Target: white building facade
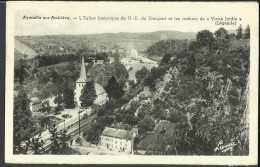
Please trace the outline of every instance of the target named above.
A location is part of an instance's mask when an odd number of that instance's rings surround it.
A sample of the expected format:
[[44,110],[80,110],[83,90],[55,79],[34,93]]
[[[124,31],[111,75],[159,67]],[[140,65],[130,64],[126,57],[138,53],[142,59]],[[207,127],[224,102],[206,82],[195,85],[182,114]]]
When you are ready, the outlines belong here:
[[100,140],[100,145],[105,148],[113,150],[129,152],[133,152],[133,145],[134,137],[136,137],[136,132],[119,129],[111,128],[106,127],[101,135]]

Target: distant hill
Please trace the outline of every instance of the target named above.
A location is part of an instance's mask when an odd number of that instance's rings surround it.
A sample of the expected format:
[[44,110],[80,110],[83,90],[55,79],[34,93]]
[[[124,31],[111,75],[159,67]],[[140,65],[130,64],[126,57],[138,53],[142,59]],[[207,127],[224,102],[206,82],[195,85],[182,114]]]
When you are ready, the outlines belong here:
[[28,58],[33,58],[38,55],[37,54],[34,50],[34,49],[31,48],[25,44],[15,39],[14,45],[15,53],[15,59],[19,59],[23,58],[27,59]]
[[131,33],[127,32],[113,33],[92,34],[86,36],[99,37],[114,38],[121,38],[130,39],[149,40],[154,40],[159,41],[157,40],[172,39],[193,39],[196,37],[196,33],[194,32],[188,32],[172,31],[168,30],[166,31],[161,31],[149,32]]
[[154,32],[145,32],[131,33],[127,32],[111,33],[92,34],[72,35],[57,35],[35,36],[15,36],[15,48],[22,54],[26,54],[30,58],[35,57],[38,53],[39,55],[50,54],[55,54],[74,53],[83,46],[94,50],[105,49],[117,50],[118,49],[130,49],[134,48],[140,51],[146,50],[148,46],[152,44],[161,40],[172,39],[185,39],[189,40],[191,39],[195,39],[197,33],[193,32],[167,31],[158,31]]

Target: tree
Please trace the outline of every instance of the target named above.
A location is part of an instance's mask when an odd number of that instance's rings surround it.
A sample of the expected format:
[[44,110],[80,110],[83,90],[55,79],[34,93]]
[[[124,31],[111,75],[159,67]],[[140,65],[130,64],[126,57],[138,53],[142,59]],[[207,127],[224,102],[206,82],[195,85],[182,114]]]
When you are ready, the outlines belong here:
[[149,131],[152,131],[154,129],[155,125],[154,120],[150,117],[146,117],[142,119],[138,124],[138,131],[140,135],[142,135]]
[[165,119],[166,115],[166,110],[165,112],[166,106],[166,105],[165,101],[157,98],[157,99],[154,100],[154,105],[153,114],[155,118],[161,119]]
[[164,76],[167,70],[169,70],[169,66],[160,66],[157,68],[153,67],[150,72],[148,76],[145,81],[145,85],[150,87],[150,89],[155,90],[156,85],[156,81],[160,78]]
[[228,37],[228,31],[224,28],[223,27],[219,28],[217,31],[216,30],[214,34],[216,38],[222,38],[227,39]]
[[250,37],[250,26],[248,24],[245,29],[244,36],[245,39],[249,39]]
[[59,95],[55,97],[54,102],[56,104],[61,105],[63,102],[63,98],[61,94],[59,94]]
[[61,82],[62,80],[60,75],[53,69],[52,70],[50,74],[51,79],[52,77],[52,82],[57,84]]
[[89,142],[97,144],[98,142],[99,136],[103,130],[104,129],[102,125],[103,124],[101,124],[97,122],[93,124],[89,127],[91,128],[86,129],[83,133],[83,137]]
[[162,63],[166,64],[170,62],[171,60],[172,55],[171,54],[168,54],[164,55],[164,56],[161,61]]
[[211,47],[215,40],[212,33],[208,30],[201,30],[203,31],[199,31],[196,36],[196,41],[197,41],[199,46],[201,47],[205,47],[207,46]]
[[125,123],[132,125],[136,125],[138,120],[137,121],[137,116],[136,118],[134,114],[127,114],[125,118]]
[[100,117],[104,116],[106,113],[105,109],[103,107],[101,108],[97,111],[97,116]]
[[83,107],[88,107],[92,105],[93,105],[93,104],[96,99],[96,94],[95,85],[94,81],[89,81],[89,83],[88,81],[82,90],[81,94],[80,99],[81,102]]
[[63,88],[63,101],[66,108],[74,108],[75,106],[74,97],[74,93],[73,86],[69,84],[68,80],[65,80],[65,82]]
[[56,96],[54,100],[54,103],[58,105],[55,107],[55,113],[58,114],[59,114],[62,109],[63,109],[63,104],[62,106],[63,100],[63,98],[61,94],[60,94]]
[[108,80],[108,84],[105,88],[105,89],[108,94],[109,100],[114,99],[118,99],[124,95],[124,93],[123,86],[119,84],[119,83],[113,75],[109,81]]
[[229,35],[228,33],[228,39],[235,39],[236,35],[234,33],[230,33]]
[[48,129],[51,135],[50,139],[52,143],[51,146],[51,150],[52,154],[65,154],[65,153],[67,146],[67,142],[66,144],[67,138],[67,133],[66,135],[67,130],[63,129],[65,130],[61,130],[59,131],[57,130],[57,126],[55,124],[51,124],[53,125],[50,125]]
[[237,31],[236,38],[237,39],[241,39],[242,38],[242,34],[243,28],[242,30],[242,25],[240,24],[237,30],[235,31]]
[[14,72],[14,77],[17,79],[20,84],[22,84],[28,75],[26,71],[28,64],[27,65],[26,60],[20,59],[17,63],[16,61]]
[[195,75],[195,71],[196,67],[197,63],[196,65],[196,60],[193,54],[189,54],[188,58],[187,69],[185,72],[186,74],[191,75]]
[[142,80],[145,79],[149,71],[148,71],[146,67],[143,67],[143,68],[137,71],[136,71],[135,75],[138,83]]
[[189,50],[192,51],[193,51],[199,48],[199,45],[197,41],[191,41],[189,45]]
[[128,71],[127,71],[125,66],[123,64],[122,65],[120,61],[116,59],[113,65],[114,65],[114,69],[115,71],[114,73],[116,78],[118,79],[117,82],[119,82],[120,85],[124,86],[126,81],[127,81],[128,77]]
[[33,139],[28,140],[24,143],[26,143],[26,153],[29,149],[31,150],[35,153],[33,154],[43,154],[44,152],[43,144],[44,144],[43,140],[41,138],[41,134],[39,134],[39,135],[32,138]]
[[189,128],[189,126],[187,122],[187,119],[185,115],[181,113],[179,113],[179,117],[177,123],[175,124],[174,137],[174,146],[177,156],[178,154],[187,155],[187,149],[188,143],[186,141],[186,135]]
[[26,93],[24,89],[23,88],[19,90],[18,95],[14,97],[14,121],[13,123],[14,127],[13,134],[13,138],[14,152],[18,151],[18,153],[21,149],[21,142],[25,140],[29,139],[30,135],[36,130],[33,122],[32,115],[29,105],[29,100]]

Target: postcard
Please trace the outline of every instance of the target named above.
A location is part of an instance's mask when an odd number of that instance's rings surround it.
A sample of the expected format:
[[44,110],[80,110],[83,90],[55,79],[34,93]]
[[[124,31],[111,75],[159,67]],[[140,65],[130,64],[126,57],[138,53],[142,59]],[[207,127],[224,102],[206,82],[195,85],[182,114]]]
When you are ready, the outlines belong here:
[[254,165],[258,163],[258,113],[259,11],[258,3],[254,2],[104,2],[40,2],[21,1],[17,2],[7,2],[6,45],[6,84],[5,151],[6,163],[61,164],[141,164]]

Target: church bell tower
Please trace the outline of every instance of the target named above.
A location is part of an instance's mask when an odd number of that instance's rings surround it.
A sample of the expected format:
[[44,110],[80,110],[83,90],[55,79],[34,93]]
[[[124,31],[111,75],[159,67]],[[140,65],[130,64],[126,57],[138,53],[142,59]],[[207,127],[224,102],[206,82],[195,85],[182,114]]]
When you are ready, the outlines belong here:
[[81,106],[80,95],[81,97],[81,92],[84,87],[85,86],[87,81],[86,74],[85,64],[84,60],[84,56],[82,56],[82,60],[81,67],[80,76],[76,82],[75,96],[75,100],[76,100],[78,106],[80,107]]

